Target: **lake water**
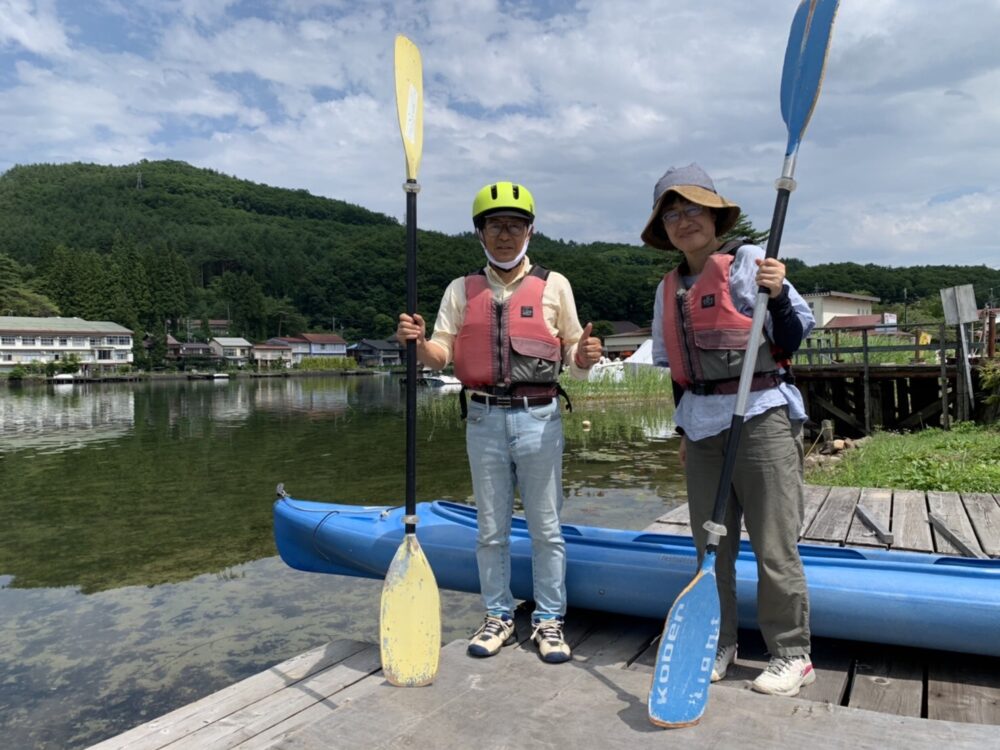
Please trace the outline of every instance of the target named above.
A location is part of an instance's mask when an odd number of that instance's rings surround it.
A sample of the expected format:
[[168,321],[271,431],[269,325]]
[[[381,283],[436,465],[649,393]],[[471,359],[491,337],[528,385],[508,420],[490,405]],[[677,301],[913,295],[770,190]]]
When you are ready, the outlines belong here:
[[[296,498],[365,504],[403,504],[405,474],[405,399],[396,377],[374,376],[62,385],[0,390],[0,737],[4,748],[79,749],[156,717],[311,648],[339,638],[376,641],[381,582],[296,572],[277,559],[271,531],[271,507],[279,481]],[[567,442],[564,471],[566,522],[640,529],[684,499],[670,408],[653,405],[579,401],[565,419]],[[418,403],[417,500],[441,498],[472,503],[457,397],[422,389]],[[477,595],[442,591],[444,641],[466,637],[482,618]]]

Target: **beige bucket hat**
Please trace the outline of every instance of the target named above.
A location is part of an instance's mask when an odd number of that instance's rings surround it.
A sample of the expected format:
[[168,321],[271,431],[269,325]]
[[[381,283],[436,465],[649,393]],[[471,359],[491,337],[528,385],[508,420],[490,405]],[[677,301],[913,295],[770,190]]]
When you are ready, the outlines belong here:
[[741,210],[738,205],[730,202],[718,194],[709,175],[696,162],[683,167],[670,167],[654,186],[654,199],[652,213],[641,235],[642,240],[650,246],[666,250],[676,249],[667,236],[661,217],[663,203],[670,193],[674,193],[693,203],[714,209],[716,213],[716,236],[722,236],[736,224]]

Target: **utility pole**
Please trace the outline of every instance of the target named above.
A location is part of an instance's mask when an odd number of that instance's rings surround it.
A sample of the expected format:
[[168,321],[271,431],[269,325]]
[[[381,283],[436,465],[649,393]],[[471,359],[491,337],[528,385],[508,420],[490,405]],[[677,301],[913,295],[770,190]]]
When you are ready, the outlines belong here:
[[904,304],[903,325],[905,326],[907,322],[907,309],[908,293],[908,289],[904,287]]

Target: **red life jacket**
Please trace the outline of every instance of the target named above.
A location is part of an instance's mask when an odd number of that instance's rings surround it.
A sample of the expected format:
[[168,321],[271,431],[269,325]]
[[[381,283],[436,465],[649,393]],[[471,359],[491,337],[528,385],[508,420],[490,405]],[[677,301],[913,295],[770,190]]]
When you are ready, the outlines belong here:
[[[675,269],[664,277],[663,292],[663,337],[673,380],[683,387],[703,395],[736,392],[746,348],[749,341],[752,318],[737,310],[730,293],[730,272],[736,250],[746,242],[739,241],[728,243],[707,259],[705,267],[690,288],[684,289],[679,269]],[[780,381],[770,342],[764,337],[758,352],[751,390],[760,390],[778,385]]]
[[[454,362],[456,377],[468,388],[485,388],[495,392],[520,384],[555,385],[560,371],[562,347],[562,341],[550,332],[544,318],[542,300],[549,271],[536,264],[521,281],[518,287],[506,302],[495,302],[484,269],[465,277],[466,306],[464,318],[454,344]],[[518,395],[526,395],[519,388]]]

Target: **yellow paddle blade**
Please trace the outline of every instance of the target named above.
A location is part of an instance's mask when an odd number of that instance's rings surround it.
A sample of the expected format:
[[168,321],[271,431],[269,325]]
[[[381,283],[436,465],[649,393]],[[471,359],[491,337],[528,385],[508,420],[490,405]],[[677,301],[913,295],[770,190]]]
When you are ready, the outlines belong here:
[[413,42],[403,35],[397,35],[395,42],[395,77],[397,109],[400,128],[405,151],[408,180],[416,180],[422,152],[423,130],[423,109],[422,64],[419,50]]
[[381,597],[380,644],[383,671],[387,680],[393,685],[410,687],[429,685],[437,675],[441,641],[441,617],[439,592],[433,572],[414,534],[406,534],[387,572]]

